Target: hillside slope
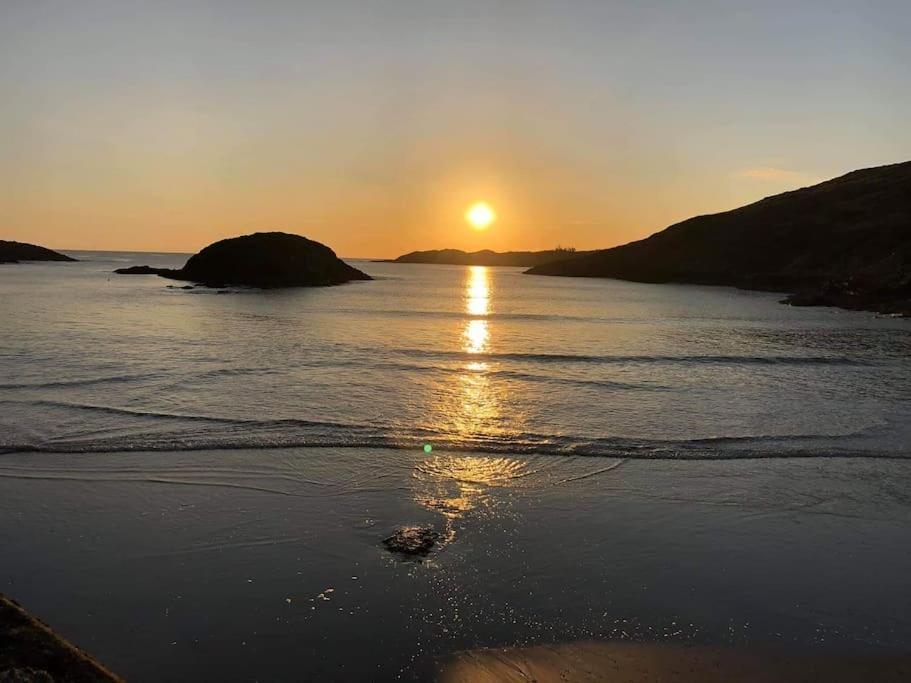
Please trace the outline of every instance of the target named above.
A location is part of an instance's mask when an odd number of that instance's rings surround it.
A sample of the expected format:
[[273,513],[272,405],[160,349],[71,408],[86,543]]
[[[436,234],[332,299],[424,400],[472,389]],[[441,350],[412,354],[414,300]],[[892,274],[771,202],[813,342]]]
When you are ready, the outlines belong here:
[[800,305],[827,305],[906,313],[911,310],[911,161],[897,164],[855,171],[817,185],[781,194],[727,212],[691,218],[637,242],[591,253],[580,258],[543,264],[527,271],[531,274],[615,278],[643,282],[730,285],[744,288],[796,292],[787,302]]

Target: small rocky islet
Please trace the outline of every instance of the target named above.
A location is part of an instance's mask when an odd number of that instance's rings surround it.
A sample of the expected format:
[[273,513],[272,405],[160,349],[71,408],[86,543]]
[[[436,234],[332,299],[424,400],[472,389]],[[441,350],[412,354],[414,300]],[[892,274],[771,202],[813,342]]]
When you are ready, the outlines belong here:
[[170,279],[191,282],[209,287],[243,286],[268,289],[290,287],[304,287],[336,285],[359,280],[372,280],[370,276],[344,262],[327,246],[301,236],[282,232],[263,232],[223,240],[213,243],[189,258],[181,269],[158,268],[145,265],[118,269],[113,272],[124,275],[156,275]]

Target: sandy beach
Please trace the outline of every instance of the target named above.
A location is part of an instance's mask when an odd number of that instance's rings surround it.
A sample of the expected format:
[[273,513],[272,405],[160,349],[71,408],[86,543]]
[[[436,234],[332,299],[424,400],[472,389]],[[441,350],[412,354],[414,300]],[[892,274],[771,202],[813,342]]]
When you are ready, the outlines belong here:
[[[181,453],[6,454],[0,464],[0,496],[12,511],[0,522],[0,542],[8,558],[3,590],[128,680],[294,680],[303,675],[339,679],[427,679],[457,652],[518,645],[521,661],[541,661],[545,672],[579,651],[559,643],[595,642],[594,657],[623,655],[626,669],[643,660],[654,673],[673,662],[708,667],[708,651],[783,651],[789,656],[887,657],[902,649],[911,632],[904,596],[911,567],[911,501],[893,484],[911,474],[911,462],[883,459],[782,459],[676,462],[540,456],[520,458],[362,449],[280,449]],[[400,525],[432,526],[446,538],[422,561],[395,557],[380,542]],[[456,661],[444,680],[460,680],[467,665],[489,667],[489,654]],[[723,667],[747,666],[751,660],[722,655]],[[648,643],[709,649],[658,649],[653,660]]]
[[812,681],[826,681],[830,683],[859,683],[863,681],[897,682],[906,681],[911,674],[911,659],[906,655],[873,655],[861,656],[784,654],[774,651],[741,650],[672,644],[647,644],[582,642],[544,646],[472,651],[454,656],[441,667],[437,680],[441,683],[547,682],[568,681],[576,683],[718,683],[729,681],[744,683],[808,683]]

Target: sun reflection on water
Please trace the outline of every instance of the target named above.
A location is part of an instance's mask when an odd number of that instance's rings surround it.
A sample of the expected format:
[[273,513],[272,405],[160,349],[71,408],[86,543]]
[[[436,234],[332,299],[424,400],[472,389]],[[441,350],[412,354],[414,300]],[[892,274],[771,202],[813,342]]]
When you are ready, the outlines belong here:
[[463,350],[468,353],[477,354],[487,352],[490,339],[490,331],[489,322],[485,317],[490,314],[491,294],[491,289],[489,273],[487,268],[482,266],[473,266],[468,269],[464,296],[466,313],[473,317],[466,322],[463,333]]
[[[460,405],[452,416],[452,423],[459,435],[467,439],[492,430],[499,417],[499,403],[498,398],[487,374],[488,364],[481,360],[471,360],[463,367],[467,372],[458,374]],[[464,287],[465,311],[472,317],[465,322],[462,337],[462,350],[469,354],[485,354],[489,352],[491,341],[491,328],[486,316],[490,314],[492,289],[489,269],[482,266],[473,266],[468,269]]]
[[[500,424],[503,387],[496,385],[489,374],[489,363],[482,354],[490,353],[492,345],[492,329],[489,319],[493,291],[489,268],[474,265],[467,270],[463,286],[464,296],[464,310],[467,316],[461,331],[461,348],[464,353],[480,356],[467,361],[443,394],[444,400],[437,404],[438,425],[465,445],[498,436],[503,431]],[[418,463],[413,474],[419,483],[415,491],[415,500],[425,507],[445,516],[449,522],[480,506],[490,510],[487,488],[509,486],[515,478],[524,476],[525,462],[507,457],[435,455]]]
[[487,316],[490,310],[490,300],[491,296],[489,275],[488,268],[483,266],[471,266],[468,270],[468,276],[465,293],[466,311],[469,315],[476,316]]
[[490,332],[487,320],[469,320],[464,331],[465,342],[463,347],[466,352],[475,354],[487,352],[487,345],[490,338]]

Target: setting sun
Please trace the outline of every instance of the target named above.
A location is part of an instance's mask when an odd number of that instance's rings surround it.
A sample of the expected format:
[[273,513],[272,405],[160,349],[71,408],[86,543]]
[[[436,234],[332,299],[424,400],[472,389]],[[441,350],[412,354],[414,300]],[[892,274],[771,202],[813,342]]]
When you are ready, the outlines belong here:
[[465,217],[468,223],[476,230],[486,230],[496,219],[496,215],[491,206],[483,202],[477,202],[469,207],[466,212]]

